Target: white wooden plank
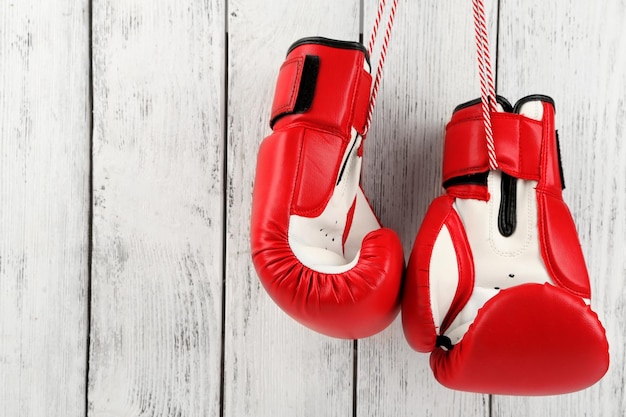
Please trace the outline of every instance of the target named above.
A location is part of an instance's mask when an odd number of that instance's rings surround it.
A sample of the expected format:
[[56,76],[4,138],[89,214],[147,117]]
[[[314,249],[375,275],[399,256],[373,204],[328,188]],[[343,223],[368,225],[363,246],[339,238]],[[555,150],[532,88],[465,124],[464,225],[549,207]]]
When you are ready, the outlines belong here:
[[90,361],[89,412],[90,416],[218,416],[220,412],[220,378],[223,253],[223,117],[224,97],[225,5],[222,1],[132,0],[100,0],[94,2],[93,19],[94,59],[94,211],[91,357]]
[[[626,4],[620,0],[600,2],[546,2],[534,0],[523,2],[502,2],[499,62],[499,91],[515,100],[529,93],[546,93],[555,99],[566,186],[564,197],[571,210],[578,229],[590,273],[592,288],[592,306],[606,327],[610,345],[611,363],[608,373],[601,382],[581,392],[555,397],[526,398],[494,397],[494,416],[623,416],[626,409],[626,396],[624,392],[624,335],[626,328],[624,317],[626,230],[626,150],[623,139],[626,134],[626,81],[626,40],[623,26],[626,19]],[[546,346],[546,349],[567,349],[567,346]]]
[[5,2],[0,3],[0,416],[83,416],[85,408],[87,345],[87,323],[89,175],[90,100],[89,95],[89,32],[88,1],[51,0],[46,2],[33,1]]
[[357,41],[359,26],[359,2],[355,0],[338,2],[329,0],[311,2],[240,0],[229,1],[228,140],[227,269],[226,294],[225,385],[224,415],[230,417],[255,416],[347,416],[352,414],[353,370],[352,341],[339,340],[316,334],[297,323],[278,308],[262,288],[252,265],[249,245],[249,225],[251,198],[258,145],[269,132],[268,120],[278,70],[291,43],[304,36],[323,36]]
[[[432,200],[443,192],[441,185],[441,169],[444,127],[456,105],[480,95],[476,65],[471,1],[457,1],[439,2],[426,6],[421,2],[400,2],[385,68],[384,77],[371,128],[365,146],[363,177],[364,188],[383,224],[397,231],[403,243],[407,261],[417,232],[428,207]],[[357,413],[361,416],[407,416],[411,415],[456,416],[485,416],[489,414],[489,396],[450,391],[437,383],[429,366],[429,355],[412,351],[404,337],[399,316],[391,327],[377,336],[358,342],[358,393]],[[364,18],[365,40],[369,39],[378,1],[366,0]],[[488,2],[488,22],[494,44],[496,37],[496,2]],[[377,61],[378,54],[373,52],[373,62]]]

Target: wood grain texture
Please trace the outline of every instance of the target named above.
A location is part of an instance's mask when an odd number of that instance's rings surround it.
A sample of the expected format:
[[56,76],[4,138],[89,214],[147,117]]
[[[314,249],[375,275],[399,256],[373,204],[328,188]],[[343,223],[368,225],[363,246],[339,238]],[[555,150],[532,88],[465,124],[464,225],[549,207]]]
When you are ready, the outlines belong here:
[[353,342],[319,335],[297,323],[278,308],[263,289],[252,265],[249,240],[249,225],[252,189],[256,164],[256,153],[261,140],[270,133],[268,122],[276,78],[290,44],[301,37],[317,35],[357,41],[359,32],[359,2],[355,0],[338,2],[331,0],[308,2],[300,1],[234,0],[229,2],[228,131],[227,162],[228,166],[226,298],[225,351],[225,390],[224,415],[229,417],[296,416],[352,416],[353,386]]
[[[392,37],[379,99],[365,146],[363,177],[364,189],[384,225],[397,231],[403,243],[407,262],[421,222],[431,201],[441,193],[441,169],[444,127],[456,105],[479,96],[480,92],[477,72],[471,2],[457,0],[450,2],[437,2],[427,7],[421,2],[400,2]],[[429,364],[429,355],[415,352],[408,345],[403,334],[400,316],[392,326],[377,336],[358,342],[358,397],[357,411],[359,416],[485,416],[489,415],[489,396],[455,392],[440,386],[433,377]],[[375,15],[378,1],[366,0],[364,17],[365,39],[369,39],[369,31]],[[496,2],[488,2],[488,23],[494,40],[496,37]],[[378,54],[375,50],[372,61],[377,62]]]
[[84,416],[87,348],[87,322],[88,248],[90,101],[89,94],[89,28],[88,1],[51,0],[43,3],[36,1],[4,2],[0,3],[0,416]]
[[[592,305],[607,328],[612,364],[604,380],[585,391],[564,396],[531,398],[478,395],[446,390],[433,379],[427,356],[410,350],[398,320],[381,334],[357,342],[333,339],[308,330],[279,310],[262,288],[249,258],[249,217],[258,145],[269,132],[268,119],[278,70],[290,44],[304,35],[357,40],[362,29],[367,42],[378,0],[321,1],[255,0],[50,0],[43,2],[25,0],[0,3],[0,416],[136,417],[390,416],[483,417],[622,416],[625,412],[626,257],[626,77],[625,1],[596,2],[487,1],[492,44],[498,39],[498,92],[513,101],[530,93],[545,93],[555,98],[566,184],[565,198],[576,222],[592,279]],[[399,232],[407,258],[428,205],[439,193],[444,126],[456,104],[479,96],[470,1],[428,2],[401,1],[373,124],[365,144],[363,186],[383,224]],[[90,38],[93,58],[93,191],[90,187]],[[91,318],[89,314],[89,221],[93,222]]]
[[[626,39],[623,26],[626,19],[626,4],[620,0],[600,2],[545,2],[533,0],[525,2],[502,2],[499,63],[498,91],[514,100],[531,93],[549,94],[556,100],[557,117],[566,186],[564,197],[572,212],[579,234],[589,270],[592,287],[592,305],[606,328],[610,347],[611,363],[608,373],[598,384],[581,392],[557,397],[531,398],[494,397],[494,416],[620,416],[626,414],[626,396],[624,392],[625,362],[624,335],[626,331],[624,316],[626,305],[624,277],[626,273],[626,148],[623,143],[626,132]],[[566,346],[546,346],[546,349],[566,349]]]
[[89,385],[89,415],[94,417],[115,416],[218,416],[220,412],[220,374],[222,306],[224,107],[225,6],[223,1],[131,0],[100,0],[94,2],[93,17],[94,131],[94,204],[92,328]]

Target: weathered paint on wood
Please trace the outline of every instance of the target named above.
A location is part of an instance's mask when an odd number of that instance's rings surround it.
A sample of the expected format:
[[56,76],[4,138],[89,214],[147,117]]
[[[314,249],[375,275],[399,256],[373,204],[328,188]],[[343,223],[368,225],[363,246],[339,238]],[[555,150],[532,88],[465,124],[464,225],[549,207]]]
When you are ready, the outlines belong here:
[[276,306],[261,286],[251,263],[249,237],[249,224],[252,188],[256,163],[256,152],[261,141],[270,132],[268,122],[276,78],[290,44],[301,37],[318,36],[349,40],[359,40],[359,2],[355,0],[338,2],[329,0],[311,2],[239,0],[229,2],[228,133],[228,181],[226,237],[227,251],[226,274],[225,375],[224,416],[249,416],[254,417],[283,415],[298,416],[345,416],[353,414],[353,341],[333,339],[314,333],[294,321]]
[[[55,0],[46,2],[4,2],[0,8],[0,412],[7,416],[339,416],[613,416],[625,413],[624,377],[626,206],[625,104],[626,44],[622,26],[626,15],[624,2],[487,2],[494,59],[497,51],[498,92],[513,100],[530,93],[545,93],[555,98],[566,182],[565,196],[576,222],[592,278],[593,306],[606,326],[611,348],[612,367],[601,383],[579,393],[545,398],[494,397],[450,391],[434,382],[426,355],[413,352],[405,342],[399,319],[381,334],[358,342],[330,339],[302,327],[279,309],[261,287],[250,260],[248,223],[258,144],[270,131],[267,125],[276,76],[288,46],[299,37],[315,35],[356,40],[362,31],[367,42],[377,1],[168,0],[105,0],[81,1]],[[383,224],[399,232],[407,258],[429,202],[439,194],[443,128],[455,105],[478,96],[470,1],[425,3],[401,1],[374,120],[365,145],[363,186]],[[93,214],[89,219],[90,131],[90,39],[93,58]],[[93,249],[89,252],[89,222],[93,222]],[[91,309],[87,299],[91,255]],[[87,312],[91,312],[91,336],[87,335]],[[89,376],[86,364],[88,342],[90,346]]]
[[5,2],[0,3],[0,416],[84,416],[87,357],[87,327],[89,172],[90,101],[89,96],[89,24],[88,1],[51,0],[46,2],[31,1]]
[[89,410],[91,416],[216,416],[220,415],[223,249],[223,211],[225,3],[220,1],[197,1],[186,3],[175,0],[103,0],[94,2],[93,18],[94,130],[93,160],[94,204],[92,328],[89,386]]

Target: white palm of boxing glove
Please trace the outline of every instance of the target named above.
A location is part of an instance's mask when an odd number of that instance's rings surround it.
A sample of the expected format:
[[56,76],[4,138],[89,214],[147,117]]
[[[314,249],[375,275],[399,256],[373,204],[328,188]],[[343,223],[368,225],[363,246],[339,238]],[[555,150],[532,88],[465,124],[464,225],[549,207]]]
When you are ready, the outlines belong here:
[[[457,199],[453,206],[462,221],[473,255],[475,276],[474,288],[471,297],[444,334],[454,345],[459,342],[476,316],[478,309],[501,290],[526,283],[549,283],[554,285],[541,257],[538,229],[536,189],[538,182],[531,180],[516,180],[499,170],[488,173],[487,182],[487,191],[490,197],[487,202],[474,199]],[[435,287],[431,287],[431,300],[437,307],[435,322],[441,323],[449,310],[458,286],[458,264],[448,260],[457,258],[447,228],[436,240],[431,263],[431,276],[440,278],[432,281]],[[541,121],[543,114],[543,104],[540,100],[523,103],[518,113],[534,120]],[[436,268],[445,268],[440,273]],[[502,105],[497,106],[503,112]]]

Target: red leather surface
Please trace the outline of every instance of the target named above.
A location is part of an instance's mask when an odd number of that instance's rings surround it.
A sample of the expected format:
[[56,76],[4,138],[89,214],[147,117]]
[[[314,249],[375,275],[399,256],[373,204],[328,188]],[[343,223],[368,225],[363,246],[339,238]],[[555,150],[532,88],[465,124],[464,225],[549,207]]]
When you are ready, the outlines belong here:
[[293,204],[291,213],[306,217],[317,217],[322,213],[332,195],[337,176],[347,144],[348,139],[322,131],[294,127],[289,130],[289,135],[293,135],[301,141],[302,145],[298,155],[294,155],[299,161],[299,167],[295,185]]
[[[454,199],[448,196],[443,196],[434,200],[430,206],[415,241],[407,269],[402,300],[402,324],[407,341],[416,350],[422,352],[431,352],[435,347],[437,336],[445,331],[459,311],[464,306],[471,295],[474,284],[474,270],[471,251],[462,227],[461,219],[452,207]],[[453,245],[457,249],[456,262],[459,268],[459,284],[450,309],[443,321],[440,329],[433,320],[432,307],[430,301],[430,265],[435,242],[444,225],[448,228]]]
[[[320,56],[318,77],[311,107],[306,112],[283,116],[274,124],[274,132],[262,142],[258,154],[251,218],[251,249],[254,266],[264,287],[275,302],[292,317],[314,330],[331,336],[343,338],[361,338],[375,334],[389,325],[399,312],[399,295],[404,265],[403,250],[397,235],[389,229],[382,228],[369,233],[363,240],[358,262],[352,269],[340,274],[324,274],[306,267],[295,256],[290,247],[288,233],[290,216],[317,217],[325,208],[332,194],[345,150],[352,133],[351,127],[364,121],[371,78],[364,70],[364,54],[360,51],[307,43],[293,49],[287,58],[287,62],[308,55]],[[291,101],[291,79],[298,79],[290,63],[280,74],[276,95],[278,103]],[[356,213],[352,210],[346,214],[349,228]]]
[[[437,334],[443,334],[470,297],[474,286],[474,269],[471,251],[460,218],[452,206],[454,199],[448,196],[443,196],[434,200],[429,208],[416,239],[407,269],[402,304],[402,313],[403,329],[408,342],[416,350],[423,352],[432,352],[435,348]],[[449,311],[442,321],[440,328],[434,323],[430,298],[431,279],[437,279],[430,276],[430,266],[434,244],[444,225],[448,228],[456,253],[456,260],[459,272],[459,282]]]
[[550,275],[557,284],[577,295],[589,299],[591,295],[589,277],[573,219],[567,206],[562,199],[541,191],[537,191],[539,219],[538,218],[539,234],[543,259]]
[[537,188],[557,196],[561,199],[562,191],[562,187],[559,166],[559,158],[557,150],[556,135],[554,123],[555,111],[552,105],[544,102],[543,105],[544,116],[543,123],[544,151],[541,162],[541,178]]
[[[353,125],[362,134],[363,126],[358,126],[356,122],[362,123],[369,99],[369,85],[371,85],[371,76],[364,68],[364,54],[360,51],[336,48],[315,44],[305,44],[295,49],[288,55],[287,60],[308,55],[315,55],[321,57],[313,103],[308,111],[279,119],[273,129],[278,130],[288,125],[303,123],[315,128],[337,133],[342,136],[350,136]],[[284,97],[289,95],[288,91],[294,87],[285,82],[276,87],[282,91],[277,91],[276,96]]]
[[446,188],[446,194],[451,197],[456,198],[471,199],[475,199],[485,201],[489,201],[490,195],[486,186],[478,185],[466,184],[461,185],[456,185],[450,186]]
[[430,296],[430,272],[429,267],[435,240],[440,232],[451,209],[452,199],[447,196],[443,196],[434,200],[428,210],[417,235],[409,260],[403,289],[402,304],[402,320],[404,334],[410,346],[420,352],[431,352],[436,346],[437,329],[434,322]]
[[298,94],[298,88],[300,83],[305,57],[303,56],[296,56],[285,61],[280,68],[272,106],[270,120],[274,120],[278,115],[290,112],[294,109]]
[[346,251],[345,250],[345,244],[349,235],[350,229],[351,229],[355,211],[356,207],[356,198],[355,198],[349,210],[347,215],[345,228],[342,237],[342,250]]
[[[370,88],[372,81],[371,75],[363,70],[358,81],[359,84],[357,88],[355,100],[354,118],[353,125],[359,134],[364,135],[365,133],[365,126],[367,119],[367,114],[369,109],[370,97]],[[362,156],[363,144],[360,145],[359,152],[359,156]]]
[[[492,124],[497,160],[501,170],[515,177],[530,180],[540,180],[540,165],[543,130],[541,123],[517,114],[505,113],[492,113]],[[447,126],[444,150],[443,177],[443,182],[458,176],[486,172],[489,168],[484,127],[481,114],[468,114],[473,107],[461,114],[470,116],[462,119],[456,112]]]
[[431,366],[437,380],[447,387],[460,390],[494,394],[517,395],[550,395],[576,391],[594,384],[606,373],[609,364],[608,347],[604,330],[595,313],[579,298],[551,285],[527,284],[504,290],[486,303],[462,340],[449,351],[437,348],[431,356]]

